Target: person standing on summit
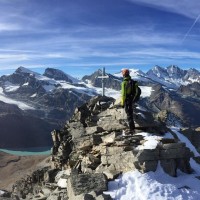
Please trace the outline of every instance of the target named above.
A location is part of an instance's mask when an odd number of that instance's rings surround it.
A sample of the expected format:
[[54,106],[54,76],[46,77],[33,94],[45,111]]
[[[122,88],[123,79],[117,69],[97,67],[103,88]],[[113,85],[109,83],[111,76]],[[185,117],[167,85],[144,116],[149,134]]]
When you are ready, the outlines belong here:
[[129,128],[125,133],[134,133],[135,127],[134,121],[133,118],[133,103],[134,103],[136,99],[137,93],[140,93],[139,95],[141,94],[141,90],[138,92],[138,86],[137,81],[132,80],[130,74],[129,70],[127,69],[122,69],[123,81],[121,84],[121,106],[124,108],[127,115],[128,124]]

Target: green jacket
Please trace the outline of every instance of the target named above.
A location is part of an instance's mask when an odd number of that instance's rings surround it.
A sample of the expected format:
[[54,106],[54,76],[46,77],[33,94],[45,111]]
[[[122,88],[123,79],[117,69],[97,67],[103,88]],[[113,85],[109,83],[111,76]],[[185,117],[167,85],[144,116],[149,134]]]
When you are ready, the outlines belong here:
[[127,89],[127,84],[130,79],[131,81],[131,76],[127,76],[129,77],[124,77],[123,82],[121,84],[121,106],[124,106],[127,95],[131,94],[131,88]]

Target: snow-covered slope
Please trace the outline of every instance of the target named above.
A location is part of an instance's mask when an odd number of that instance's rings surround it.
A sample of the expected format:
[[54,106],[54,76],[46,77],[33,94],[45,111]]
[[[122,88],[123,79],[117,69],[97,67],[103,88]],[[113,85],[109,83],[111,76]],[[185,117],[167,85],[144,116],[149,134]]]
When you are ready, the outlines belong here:
[[[200,169],[199,165],[192,158],[190,161],[191,166],[194,171],[192,174],[186,174],[178,170],[177,177],[172,177],[166,174],[163,170],[159,163],[156,172],[150,172],[142,174],[137,170],[131,171],[124,174],[109,183],[108,192],[104,192],[107,194],[110,194],[113,199],[118,200],[190,200],[196,200],[200,199],[200,189],[199,185],[200,181],[198,177],[200,177]],[[199,156],[199,154],[189,140],[185,137],[175,128],[171,129],[174,131],[180,140],[180,141],[185,142],[187,147],[193,152],[195,156]],[[156,143],[156,136],[151,136],[151,134],[143,133],[147,135],[145,139],[146,139],[148,144],[143,148],[151,149]],[[169,133],[166,133],[167,137],[171,137]]]
[[[148,76],[148,75],[141,71],[142,70],[136,69],[129,69],[130,73],[130,76],[135,80],[145,82],[152,82],[151,78],[150,80]],[[115,73],[114,76],[121,78],[122,78],[122,76],[121,72],[117,72],[119,73]]]
[[186,85],[190,84],[194,82],[199,82],[200,84],[200,73],[199,71],[195,69],[183,70],[178,67],[179,66],[172,65],[166,68],[163,68],[159,66],[156,66],[147,72],[148,77],[153,80],[164,85],[168,87],[175,88],[177,88],[181,86],[182,85]]

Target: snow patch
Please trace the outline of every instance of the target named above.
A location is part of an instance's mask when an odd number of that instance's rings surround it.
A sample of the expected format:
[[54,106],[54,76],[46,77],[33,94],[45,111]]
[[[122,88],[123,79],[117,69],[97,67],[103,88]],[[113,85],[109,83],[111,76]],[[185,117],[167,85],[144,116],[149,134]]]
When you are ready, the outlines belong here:
[[32,109],[30,110],[36,109],[22,102],[11,99],[5,96],[5,94],[3,92],[3,88],[0,88],[0,101],[2,101],[8,104],[12,104],[17,105],[20,109],[24,110],[28,110]]
[[47,91],[45,92],[49,92],[53,91],[56,87],[53,85],[43,85],[43,88]]
[[28,86],[30,84],[27,82],[22,85],[23,86]]
[[141,97],[145,98],[146,97],[150,97],[152,92],[155,91],[151,88],[153,87],[145,86],[140,86],[142,92],[141,93]]
[[152,149],[156,149],[157,146],[162,138],[163,137],[151,135],[149,133],[143,132],[135,135],[140,135],[144,136],[144,138],[145,142],[141,145],[140,145],[136,148],[137,150]]
[[37,93],[34,94],[29,97],[33,98],[37,96]]
[[5,91],[8,92],[12,92],[17,90],[20,86],[21,85],[12,84],[11,82],[7,81],[6,80],[4,87],[5,85]]
[[200,199],[199,180],[194,177],[198,174],[193,175],[185,174],[179,171],[178,172],[178,177],[172,177],[168,175],[164,172],[162,168],[159,163],[156,172],[150,172],[142,174],[137,170],[125,173],[121,176],[113,181],[109,182],[108,187],[108,191],[104,194],[110,194],[113,199],[118,200],[167,200],[171,199],[176,200],[195,200]]

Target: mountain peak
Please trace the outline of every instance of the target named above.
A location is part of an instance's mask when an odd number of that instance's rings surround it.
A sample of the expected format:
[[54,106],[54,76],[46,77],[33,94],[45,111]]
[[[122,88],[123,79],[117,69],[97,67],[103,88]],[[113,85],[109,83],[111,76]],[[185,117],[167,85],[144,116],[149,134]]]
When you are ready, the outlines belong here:
[[24,67],[20,66],[20,67],[16,69],[15,73],[19,73],[28,74],[32,74],[39,75],[39,73],[32,71]]
[[51,68],[47,68],[44,73],[43,75],[49,78],[52,78],[56,80],[63,80],[71,83],[76,82],[78,82],[78,80],[69,75],[58,69]]
[[167,67],[167,71],[170,77],[172,77],[176,76],[176,78],[182,78],[186,73],[186,71],[181,69],[177,66],[176,65],[172,65]]

